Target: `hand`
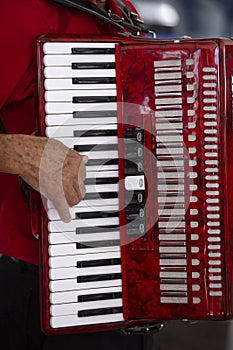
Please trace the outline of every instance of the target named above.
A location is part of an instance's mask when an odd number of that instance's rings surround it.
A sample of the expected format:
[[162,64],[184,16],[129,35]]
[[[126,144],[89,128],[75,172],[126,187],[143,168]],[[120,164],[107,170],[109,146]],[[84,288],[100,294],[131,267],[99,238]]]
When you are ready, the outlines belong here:
[[63,221],[67,223],[71,219],[69,211],[69,206],[75,205],[84,197],[85,191],[84,182],[86,174],[85,169],[85,164],[87,161],[87,157],[79,155],[77,152],[69,149],[57,140],[25,135],[1,135],[0,140],[0,171],[16,174],[20,175],[28,184],[38,191],[44,196],[52,201],[60,216]]
[[85,165],[88,157],[79,155],[77,152],[69,149],[57,140],[49,139],[46,142],[41,159],[39,173],[39,184],[38,191],[47,198],[49,198],[53,203],[63,221],[67,222],[71,220],[69,211],[69,207],[73,206],[83,199],[85,194],[85,190],[84,181],[86,176]]

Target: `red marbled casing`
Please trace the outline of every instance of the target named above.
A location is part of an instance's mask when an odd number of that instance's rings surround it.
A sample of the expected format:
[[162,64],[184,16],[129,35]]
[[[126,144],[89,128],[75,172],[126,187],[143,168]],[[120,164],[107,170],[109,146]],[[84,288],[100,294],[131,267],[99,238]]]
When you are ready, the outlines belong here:
[[[48,334],[98,331],[147,324],[173,319],[224,319],[232,317],[232,238],[233,224],[232,215],[233,187],[231,179],[233,175],[232,104],[233,48],[232,40],[224,39],[149,40],[145,38],[107,38],[68,36],[64,37],[44,36],[38,42],[38,135],[45,135],[45,119],[43,47],[45,42],[117,42],[115,54],[116,59],[118,116],[119,181],[120,225],[123,308],[124,321],[116,323],[56,328],[50,326],[48,227],[48,221],[43,208],[34,215],[41,216],[40,248],[41,254],[41,296],[42,328]],[[144,210],[144,229],[136,237],[129,234],[130,222],[127,218],[125,205],[126,197],[124,183],[125,174],[124,163],[126,144],[123,136],[134,129],[143,130],[143,164],[146,181],[146,202]]]

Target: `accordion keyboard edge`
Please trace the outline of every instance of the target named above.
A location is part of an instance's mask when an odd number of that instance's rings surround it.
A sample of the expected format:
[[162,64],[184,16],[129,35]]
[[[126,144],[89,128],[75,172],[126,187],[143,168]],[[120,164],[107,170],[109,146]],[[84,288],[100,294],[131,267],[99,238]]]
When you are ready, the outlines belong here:
[[70,209],[72,219],[70,223],[63,223],[52,203],[47,201],[47,216],[44,220],[41,244],[41,277],[42,327],[46,333],[67,333],[103,330],[155,323],[162,320],[177,319],[219,319],[230,318],[232,314],[232,229],[231,210],[233,197],[231,179],[233,159],[232,122],[232,98],[233,48],[231,39],[197,39],[161,41],[144,39],[94,38],[69,37],[57,38],[48,36],[38,41],[39,81],[39,134],[56,139],[82,154],[88,155],[85,199]]

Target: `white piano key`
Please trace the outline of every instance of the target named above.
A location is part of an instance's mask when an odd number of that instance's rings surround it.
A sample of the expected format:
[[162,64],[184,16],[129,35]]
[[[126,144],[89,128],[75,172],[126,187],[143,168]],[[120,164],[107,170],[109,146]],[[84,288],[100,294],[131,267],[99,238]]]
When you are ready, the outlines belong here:
[[43,50],[44,54],[71,54],[73,48],[85,48],[89,49],[94,48],[100,49],[98,48],[110,48],[114,49],[115,48],[117,44],[113,43],[101,42],[47,42],[43,44]]
[[117,124],[107,124],[105,125],[70,125],[54,126],[50,126],[45,129],[45,133],[47,137],[54,137],[52,138],[61,137],[73,137],[75,131],[82,132],[83,135],[86,131],[105,130],[117,130]]
[[[73,242],[73,243],[63,244],[64,243],[52,245],[49,247],[49,251],[51,255],[50,259],[56,258],[58,263],[58,260],[60,264],[73,264],[75,260],[74,256],[78,254],[78,255],[82,255],[85,256],[88,254],[94,254],[98,253],[98,254],[111,252],[111,253],[120,251],[120,245],[101,247],[93,247],[91,241],[89,244],[89,248],[84,248],[86,249],[77,248],[75,251],[75,247],[74,244],[76,245],[75,238]],[[61,233],[57,233],[55,234],[59,234]],[[67,237],[69,238],[68,234]]]
[[54,79],[49,78],[45,79],[44,84],[45,90],[72,90],[81,89],[79,90],[100,89],[116,89],[116,85],[115,83],[101,84],[74,84],[72,80],[72,78],[65,78],[57,79],[59,78]]
[[50,308],[50,315],[52,316],[77,315],[78,311],[87,310],[100,309],[109,308],[122,307],[122,300],[123,299],[119,298],[117,299],[109,300],[105,300],[93,301],[81,303],[71,303],[59,305],[52,305]]
[[49,266],[51,269],[73,267],[77,268],[77,262],[86,261],[100,260],[107,259],[118,259],[121,257],[120,248],[119,246],[115,246],[115,250],[111,250],[110,246],[108,251],[102,251],[98,248],[90,248],[89,252],[81,254],[83,250],[86,251],[87,249],[78,249],[76,243],[71,243],[69,244],[50,245],[49,249],[49,253],[50,257],[49,260]]
[[92,267],[80,268],[74,267],[62,268],[50,269],[49,274],[50,279],[52,280],[63,279],[61,280],[68,279],[83,276],[99,275],[104,274],[116,274],[121,273],[121,265],[112,265],[110,266],[102,266]]
[[[118,137],[116,136],[111,136],[107,137],[101,136],[95,136],[91,137],[80,137],[82,138],[73,137],[55,138],[58,140],[67,146],[67,147],[72,148],[76,145],[97,145],[114,144],[118,144]],[[104,165],[98,165],[94,168],[93,166],[92,169],[95,170],[96,170],[104,168]],[[90,167],[89,170],[91,167],[90,165]],[[88,168],[87,166],[86,169]]]
[[90,207],[94,206],[95,207],[99,207],[107,205],[110,206],[115,205],[119,205],[119,199],[117,198],[111,198],[111,193],[109,194],[110,198],[103,198],[99,197],[98,199],[85,199],[78,203],[78,206],[81,207]]
[[94,193],[99,192],[97,193],[104,192],[119,192],[119,187],[118,183],[116,184],[99,184],[89,185],[85,185],[86,191],[86,193]]
[[[75,219],[76,215],[76,213],[80,213],[91,212],[95,213],[96,211],[107,212],[118,212],[119,210],[119,205],[115,205],[114,207],[112,204],[112,206],[94,207],[82,207],[78,206],[70,208],[69,210],[72,219]],[[50,209],[46,211],[48,212],[47,213],[49,220],[53,221],[54,220],[60,220],[60,217],[56,209]]]
[[[88,261],[98,260],[111,259],[120,258],[121,255],[120,251],[120,247],[119,246],[117,251],[98,252],[98,250],[95,251],[95,248],[92,248],[92,253],[80,254],[81,249],[77,249],[76,244],[74,243],[72,244],[65,244],[57,245],[49,247],[49,253],[52,253],[52,255],[57,257],[51,257],[49,260],[49,265],[51,268],[68,267],[76,267],[77,263],[77,262]],[[63,252],[62,249],[66,250],[66,252]],[[69,255],[73,253],[75,253],[75,255]],[[68,247],[70,249],[65,249]]]
[[44,74],[45,78],[74,78],[78,77],[76,78],[96,77],[94,78],[103,77],[111,77],[115,78],[116,77],[116,73],[115,69],[94,69],[96,70],[90,69],[83,69],[79,70],[77,69],[73,69],[70,67],[45,67],[44,70]]
[[118,164],[107,165],[103,164],[95,165],[88,165],[87,163],[86,168],[86,170],[87,172],[106,171],[118,170],[119,169]]
[[49,54],[51,55],[44,55],[43,60],[44,66],[71,66],[73,62],[74,63],[114,63],[115,61],[115,55],[113,54],[100,55],[98,54],[89,55],[81,54],[75,54],[69,55],[71,54],[63,55],[65,54],[59,55],[53,55]]
[[73,116],[73,114],[51,114],[45,116],[45,122],[47,126],[56,126],[60,125],[64,126],[69,125],[77,125],[79,126],[84,125],[88,126],[91,125],[95,125],[99,124],[103,125],[108,124],[116,124],[117,122],[117,117],[95,118],[78,118]]
[[122,292],[122,288],[120,287],[112,287],[108,288],[100,288],[97,290],[95,289],[91,289],[79,291],[76,290],[74,291],[50,293],[50,302],[51,304],[55,304],[70,303],[77,302],[79,296],[93,295],[97,294],[101,294],[103,295],[107,293],[117,293]]
[[86,175],[86,177],[87,179],[92,178],[106,178],[119,177],[119,172],[117,171],[102,171],[92,172],[88,171]]
[[79,318],[75,315],[68,315],[55,317],[51,317],[50,320],[50,326],[53,328],[58,328],[75,326],[99,324],[112,323],[124,321],[123,314],[119,313],[116,314],[104,315],[93,316],[89,317],[81,317]]
[[78,152],[82,155],[87,155],[89,160],[96,159],[118,159],[118,150],[96,151],[94,151],[90,150],[92,151],[82,152]]
[[87,90],[89,91],[83,90],[78,90],[50,91],[46,91],[44,97],[46,102],[72,102],[74,97],[99,96],[116,96],[116,90],[114,89],[108,89],[106,90]]
[[[119,231],[116,231],[112,232],[103,232],[97,233],[83,234],[79,234],[71,232],[63,233],[50,233],[48,236],[48,240],[50,245],[56,245],[74,243],[90,243],[90,247],[92,246],[93,242],[98,242],[116,240],[120,240],[120,233]],[[51,246],[49,249],[52,250]]]
[[[102,198],[100,197],[96,199],[85,199],[81,201],[76,205],[71,208],[82,207],[86,207],[84,208],[91,207],[99,207],[108,205],[109,206],[114,206],[119,205],[119,199],[117,198],[111,198],[111,193],[109,198]],[[52,209],[56,209],[51,201],[47,201],[47,210]]]
[[[50,258],[49,261],[50,272],[55,271],[58,269],[59,269],[63,268],[68,270],[68,268],[75,268],[77,271],[74,270],[75,274],[75,276],[79,275],[78,269],[77,266],[77,262],[80,261],[80,258],[85,261],[86,255],[88,256],[88,254],[84,254],[82,255],[74,255],[58,256]],[[117,252],[111,252],[112,256],[114,254],[120,254]],[[103,256],[104,253],[99,253],[99,256]],[[96,257],[95,259],[98,260]],[[119,258],[119,256],[116,257]],[[93,259],[94,260],[94,256]]]
[[119,218],[117,217],[111,217],[107,218],[102,218],[82,219],[72,220],[68,223],[64,223],[63,221],[59,221],[49,222],[48,224],[48,228],[49,232],[59,232],[70,231],[74,231],[78,228],[93,227],[98,226],[102,226],[119,225]]
[[77,282],[77,278],[73,278],[75,279],[59,280],[50,281],[49,286],[50,291],[53,292],[63,291],[80,290],[85,290],[95,288],[112,287],[116,286],[120,286],[123,284],[122,283],[121,279],[109,280],[103,281],[85,282],[79,283]]
[[72,113],[78,111],[108,111],[116,111],[117,109],[117,104],[116,102],[94,103],[81,103],[61,102],[46,102],[45,105],[45,114]]

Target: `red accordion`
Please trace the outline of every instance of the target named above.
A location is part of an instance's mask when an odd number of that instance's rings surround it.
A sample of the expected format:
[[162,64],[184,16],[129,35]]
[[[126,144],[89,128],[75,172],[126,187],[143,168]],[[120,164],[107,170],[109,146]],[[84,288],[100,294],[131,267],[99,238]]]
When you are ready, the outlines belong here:
[[56,37],[46,36],[38,40],[39,84],[39,134],[59,140],[69,147],[88,155],[86,189],[86,195],[83,201],[71,209],[72,220],[69,224],[62,222],[49,200],[45,211],[42,205],[39,214],[42,223],[41,246],[41,279],[42,329],[48,333],[68,333],[144,326],[171,319],[223,319],[232,317],[232,241],[233,223],[231,211],[233,206],[232,175],[233,156],[232,127],[232,100],[233,44],[231,39],[188,39],[164,41],[141,38]]

